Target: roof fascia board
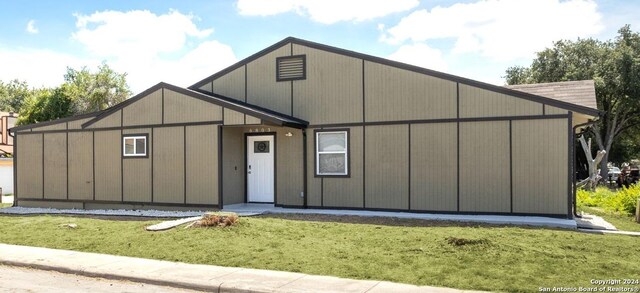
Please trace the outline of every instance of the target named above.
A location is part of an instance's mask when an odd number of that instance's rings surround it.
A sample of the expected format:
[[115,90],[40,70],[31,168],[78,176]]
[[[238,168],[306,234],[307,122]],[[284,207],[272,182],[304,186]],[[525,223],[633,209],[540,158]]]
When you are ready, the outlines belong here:
[[540,103],[593,116],[600,116],[604,113],[599,110],[561,101],[546,97],[527,93],[462,77],[449,74],[387,59],[353,51],[292,37],[288,37],[274,44],[200,81],[188,88],[194,91],[203,85],[244,65],[267,54],[272,51],[288,43],[292,43],[316,49],[330,52],[364,60],[431,76],[471,86],[512,96],[535,102]]
[[[280,113],[272,110],[248,103],[230,98],[225,96],[197,89],[186,89],[189,91],[193,91],[210,98],[212,97],[221,100],[226,103],[224,106],[235,110],[237,109],[245,114],[253,115],[260,112],[264,112],[264,113],[282,117],[287,119],[301,124],[308,125],[308,122],[304,120],[285,114]],[[248,108],[254,112],[251,113],[246,113],[246,111],[243,107]]]
[[60,123],[73,121],[96,116],[102,112],[101,111],[94,112],[77,115],[72,116],[43,122],[35,123],[24,125],[16,126],[9,129],[12,131],[17,131],[36,128],[53,125]]
[[308,122],[303,120],[270,111],[264,111],[262,108],[241,102],[234,101],[230,98],[219,95],[206,93],[199,91],[183,88],[162,82],[154,86],[131,98],[126,101],[114,106],[110,108],[93,119],[83,124],[81,128],[85,128],[119,110],[137,101],[162,88],[174,91],[181,94],[223,107],[235,110],[245,114],[251,115],[278,125],[282,125],[287,122],[277,116],[279,116],[292,121],[292,124],[299,123],[298,127],[303,127],[309,124]]
[[214,80],[221,76],[222,76],[251,62],[281,47],[296,39],[292,37],[288,37],[260,51],[249,56],[222,70],[211,75],[188,87],[188,89],[196,90],[212,80]]
[[89,126],[123,108],[147,96],[156,91],[162,87],[164,83],[162,81],[148,89],[122,102],[104,110],[101,113],[91,120],[85,123],[80,127],[85,128]]

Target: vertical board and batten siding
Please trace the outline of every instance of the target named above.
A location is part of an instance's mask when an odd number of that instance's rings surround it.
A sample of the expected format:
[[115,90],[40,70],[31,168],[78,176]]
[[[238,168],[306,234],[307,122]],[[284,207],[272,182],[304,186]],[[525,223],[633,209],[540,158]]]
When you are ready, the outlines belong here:
[[95,163],[94,169],[95,175],[95,200],[104,201],[121,201],[122,197],[122,184],[121,135],[121,130],[115,130],[113,131],[95,131],[94,134],[95,143],[94,148],[95,153],[94,157]]
[[68,162],[69,180],[68,195],[70,200],[93,200],[93,188],[94,184],[93,179],[93,132],[69,132],[68,134],[69,146],[69,155]]
[[457,123],[429,123],[427,124],[411,124],[411,144],[410,149],[411,163],[411,210],[441,211],[457,211]]
[[568,123],[567,119],[552,119],[546,120],[512,121],[512,131],[513,196],[513,213],[522,213],[564,214],[567,210],[567,180],[568,168],[567,164],[568,156],[568,150],[566,146]]
[[185,168],[184,159],[184,127],[165,127],[154,129],[154,138],[152,142],[154,146],[153,158],[154,162],[153,177],[154,202],[161,203],[184,203],[184,194],[185,190],[184,173]]
[[293,55],[306,55],[306,79],[293,81],[293,115],[314,124],[347,123],[362,122],[363,93],[362,82],[362,60],[355,58],[294,44],[293,49]]
[[66,128],[66,123],[62,122],[63,123],[59,123],[45,126],[33,128],[34,131],[44,131],[61,130],[65,130]]
[[463,84],[459,84],[460,118],[469,118],[488,117],[509,116],[542,115],[542,104],[534,102],[500,93]]
[[568,112],[568,110],[555,107],[547,105],[545,105],[545,115],[563,114],[567,114]]
[[244,146],[244,132],[243,128],[237,127],[223,127],[222,132],[222,183],[223,205],[242,203],[245,201],[245,169]]
[[76,130],[78,129],[82,129],[82,124],[83,124],[89,121],[95,117],[90,117],[92,118],[76,119],[78,120],[69,121],[67,124],[68,129],[72,129]]
[[510,162],[509,121],[490,121],[488,122],[478,122],[460,123],[460,162],[459,166],[460,182],[460,212],[489,212],[510,213]]
[[162,88],[138,100],[123,108],[122,111],[123,126],[150,125],[162,124],[163,117],[162,116]]
[[123,110],[119,110],[103,118],[88,126],[87,128],[91,129],[102,128],[107,128],[118,127],[122,126],[121,121],[121,111]]
[[[350,127],[349,134],[349,178],[336,178],[326,177],[322,179],[323,205],[326,207],[342,207],[363,208],[363,182],[364,178],[363,169],[363,127]],[[310,156],[315,156],[313,150]],[[311,173],[312,176],[316,173]]]
[[[241,101],[246,101],[245,92],[245,70],[246,66],[242,66],[212,81],[213,86],[213,90],[208,90],[220,95],[235,99]],[[211,89],[211,85],[206,85],[200,89],[206,90],[207,86]],[[274,66],[273,72],[275,72],[275,68]],[[273,82],[275,82],[275,78],[274,76]],[[272,61],[275,62],[275,57]]]
[[207,204],[211,205],[218,204],[218,186],[219,182],[218,171],[218,125],[202,125],[200,126],[187,126],[185,136],[186,142],[186,160],[185,164],[186,178],[186,204]]
[[409,194],[408,193],[409,172],[408,143],[408,125],[389,125],[387,126],[367,126],[365,130],[365,173],[367,177],[365,181],[365,208],[392,209],[408,209]]
[[44,194],[43,199],[66,199],[67,195],[67,133],[44,133],[44,148],[43,152],[44,156]]
[[43,134],[29,134],[25,132],[19,132],[19,142],[17,145],[17,170],[18,198],[43,198],[43,180],[42,176],[43,172]]
[[206,83],[200,87],[198,88],[201,90],[208,92],[213,92],[213,84],[212,82],[208,82]]
[[224,119],[224,125],[241,125],[245,124],[245,115],[242,113],[226,108],[224,108],[224,115],[223,113]]
[[[276,203],[280,205],[295,206],[303,206],[303,200],[302,194],[303,190],[303,148],[302,131],[298,129],[282,128],[276,128],[275,144],[276,150],[275,164],[276,168]],[[290,138],[284,135],[289,131],[293,134]]]
[[244,124],[251,125],[258,125],[262,123],[261,119],[257,118],[253,116],[247,115],[245,115],[245,117],[246,123]]
[[179,123],[199,122],[208,121],[217,121],[222,120],[222,107],[211,103],[194,98],[166,89],[164,91],[164,124]]
[[247,70],[247,98],[246,102],[255,105],[285,114],[291,114],[291,81],[276,82],[276,57],[286,56],[290,56],[291,46],[288,44],[246,64]]
[[451,118],[456,118],[456,83],[454,82],[430,76],[369,61],[365,61],[365,112],[366,122],[413,120]]
[[323,206],[322,195],[322,180],[324,179],[315,176],[315,135],[313,129],[307,129],[307,170],[307,195],[307,205],[313,207],[319,207]]
[[148,143],[147,153],[148,157],[144,158],[130,157],[123,157],[122,161],[123,163],[123,201],[130,202],[152,202],[152,160],[151,155],[153,152],[154,144],[152,143],[153,139],[152,129],[148,128],[143,128],[141,129],[127,129],[123,130],[123,135],[132,134],[144,134],[148,135],[147,145]]

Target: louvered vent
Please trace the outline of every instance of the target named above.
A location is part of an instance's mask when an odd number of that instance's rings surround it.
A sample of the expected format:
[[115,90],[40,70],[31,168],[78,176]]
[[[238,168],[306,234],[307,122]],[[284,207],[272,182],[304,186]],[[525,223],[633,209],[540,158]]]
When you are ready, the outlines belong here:
[[277,81],[281,81],[298,80],[306,79],[306,55],[298,55],[294,56],[280,57],[276,58],[277,68]]

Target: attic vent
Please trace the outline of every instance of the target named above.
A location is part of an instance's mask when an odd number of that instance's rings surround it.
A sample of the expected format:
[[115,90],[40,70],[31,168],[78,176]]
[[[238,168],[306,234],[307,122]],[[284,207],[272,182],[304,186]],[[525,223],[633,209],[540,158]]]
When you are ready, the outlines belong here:
[[292,56],[280,57],[276,58],[276,71],[277,75],[276,80],[278,81],[301,80],[306,79],[306,55],[298,55]]

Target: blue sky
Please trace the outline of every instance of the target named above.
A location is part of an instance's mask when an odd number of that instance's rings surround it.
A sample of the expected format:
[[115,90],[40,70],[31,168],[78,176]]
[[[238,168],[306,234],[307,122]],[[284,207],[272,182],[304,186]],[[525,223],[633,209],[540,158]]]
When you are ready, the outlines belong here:
[[34,86],[56,86],[61,83],[67,66],[95,68],[103,60],[116,70],[127,73],[132,90],[137,93],[161,81],[187,86],[288,36],[292,36],[496,84],[503,84],[502,75],[508,66],[529,64],[537,52],[551,45],[554,40],[592,37],[600,39],[611,39],[622,25],[631,24],[633,30],[640,30],[640,1],[530,0],[427,1],[423,0],[297,0],[145,1],[0,1],[0,80],[22,79]]

